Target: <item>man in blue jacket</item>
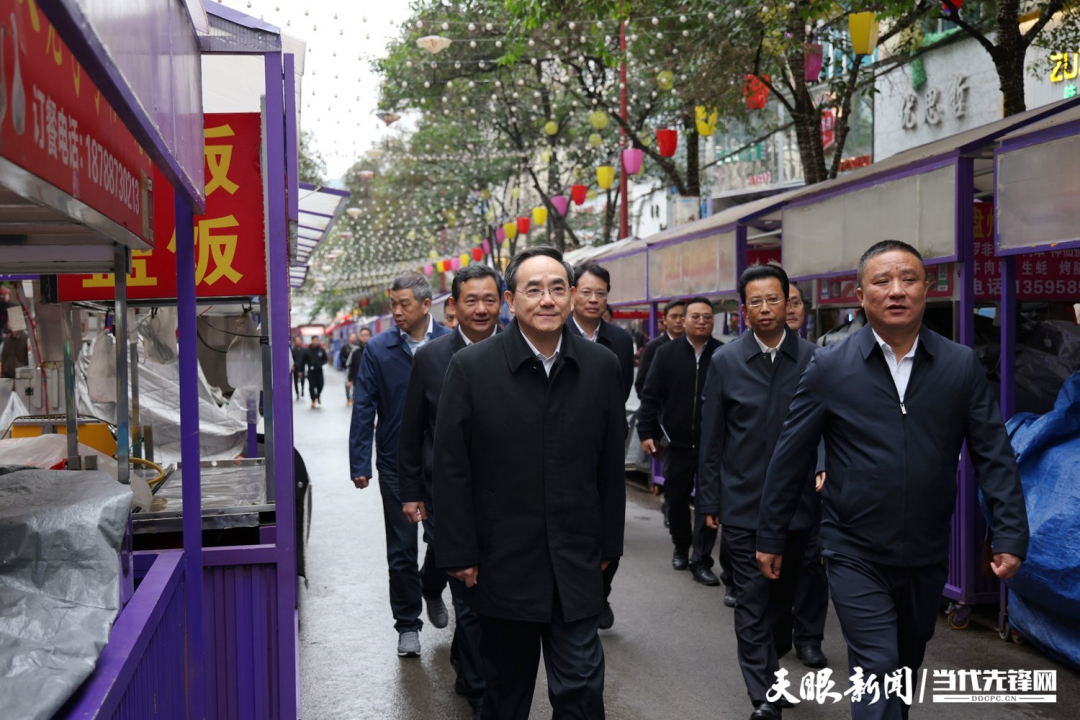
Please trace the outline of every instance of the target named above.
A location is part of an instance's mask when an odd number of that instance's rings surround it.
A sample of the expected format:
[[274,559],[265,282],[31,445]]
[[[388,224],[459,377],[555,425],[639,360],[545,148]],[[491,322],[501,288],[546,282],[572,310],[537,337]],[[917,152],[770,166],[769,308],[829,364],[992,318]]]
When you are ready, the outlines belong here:
[[429,341],[451,332],[434,321],[430,314],[431,285],[422,274],[411,272],[396,278],[390,289],[391,308],[396,326],[381,333],[368,342],[356,377],[350,437],[350,470],[355,487],[365,489],[371,480],[372,438],[378,416],[376,466],[379,473],[379,485],[382,498],[390,582],[390,603],[399,637],[398,656],[417,657],[420,653],[419,633],[424,623],[420,620],[421,596],[428,602],[428,618],[436,628],[446,627],[448,616],[441,594],[447,583],[446,574],[436,569],[430,545],[422,570],[418,570],[418,549],[417,528],[404,517],[398,487],[398,447],[402,412],[415,352]]
[[[849,670],[881,679],[910,671],[914,680],[933,632],[947,572],[958,459],[965,443],[991,514],[993,572],[1004,581],[1014,576],[1027,550],[1029,535],[1024,499],[1012,448],[986,376],[973,350],[944,338],[922,324],[929,284],[921,255],[908,244],[888,239],[869,247],[859,263],[857,293],[868,323],[841,343],[817,351],[803,374],[767,472],[757,527],[757,561],[766,578],[778,578],[782,562],[799,563],[799,557],[781,557],[819,439],[824,438],[826,466],[820,535],[832,598],[849,648]],[[909,707],[896,695],[867,696],[851,705],[853,718],[895,720],[907,717]]]

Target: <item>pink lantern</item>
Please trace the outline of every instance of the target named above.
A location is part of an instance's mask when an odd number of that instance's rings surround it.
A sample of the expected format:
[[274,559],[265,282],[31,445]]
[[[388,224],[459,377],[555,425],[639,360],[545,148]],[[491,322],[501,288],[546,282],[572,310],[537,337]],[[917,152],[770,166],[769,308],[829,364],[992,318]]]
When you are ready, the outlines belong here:
[[496,239],[498,244],[502,245],[505,241],[506,238],[505,234],[505,230],[500,226],[496,228]]
[[624,171],[630,175],[635,175],[640,171],[643,161],[643,150],[639,148],[629,148],[623,150],[622,155]]
[[568,208],[568,197],[561,195],[551,196],[550,200],[552,205],[557,212],[559,216],[565,216]]
[[809,44],[804,44],[804,80],[807,82],[817,82],[820,76],[823,64],[823,46],[818,43]]
[[434,270],[433,266],[430,264],[426,264],[423,268],[424,275],[429,277],[433,274]]
[[530,219],[527,217],[518,217],[517,222],[518,234],[528,234],[530,230]]
[[482,246],[484,254],[491,254],[491,242],[487,239],[483,239]]
[[450,259],[450,266],[452,270],[456,271],[461,268],[461,260],[458,256]]

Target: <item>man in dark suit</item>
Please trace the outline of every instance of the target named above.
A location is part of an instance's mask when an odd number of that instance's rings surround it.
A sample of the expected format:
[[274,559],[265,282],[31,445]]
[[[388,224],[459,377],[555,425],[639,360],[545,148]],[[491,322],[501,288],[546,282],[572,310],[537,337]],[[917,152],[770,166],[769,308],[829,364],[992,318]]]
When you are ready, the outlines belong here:
[[[431,547],[435,541],[435,518],[432,488],[432,457],[437,414],[445,376],[452,356],[467,346],[491,338],[498,330],[498,318],[502,300],[499,276],[493,268],[482,264],[472,264],[455,273],[447,309],[453,308],[457,323],[456,331],[432,341],[416,352],[403,408],[399,445],[399,493],[405,518],[412,523],[424,522],[424,541]],[[454,637],[451,647],[451,663],[457,672],[456,691],[468,699],[478,718],[484,690],[483,670],[479,652],[479,619],[465,601],[465,586],[455,578],[450,584],[456,618]]]
[[306,355],[306,350],[301,336],[298,335],[293,337],[293,346],[290,348],[292,361],[292,370],[294,386],[294,391],[298,401],[304,394]]
[[[716,586],[721,583],[711,570],[712,563],[711,552],[716,540],[716,531],[705,524],[703,515],[699,512],[691,530],[690,498],[693,493],[698,466],[702,412],[702,394],[712,354],[721,344],[712,335],[714,325],[713,306],[707,298],[695,297],[685,303],[685,336],[668,342],[657,350],[642,394],[637,426],[643,450],[650,456],[662,457],[671,537],[674,545],[672,564],[677,571],[690,568],[696,581],[708,586]],[[662,451],[665,438],[670,444]]]
[[733,569],[736,600],[734,619],[740,667],[754,709],[750,718],[779,719],[781,707],[769,701],[766,694],[774,681],[780,658],[792,647],[790,633],[785,640],[776,633],[777,625],[791,613],[799,567],[797,559],[802,556],[812,522],[813,504],[817,502],[809,467],[802,476],[800,507],[783,553],[796,559],[790,570],[771,582],[761,575],[756,562],[758,515],[767,467],[802,372],[816,347],[786,328],[786,306],[789,289],[786,273],[776,265],[757,265],[745,270],[738,281],[743,315],[749,330],[714,353],[705,388],[697,507],[714,529],[722,525],[722,542],[726,547]]
[[391,308],[395,324],[369,341],[364,350],[354,387],[354,400],[349,442],[351,476],[356,489],[367,489],[372,475],[372,438],[374,433],[377,448],[376,463],[383,509],[389,577],[390,604],[399,638],[397,652],[399,657],[418,657],[421,651],[419,634],[424,624],[420,617],[422,597],[426,602],[428,619],[435,628],[448,625],[448,614],[441,594],[447,583],[445,574],[437,570],[430,546],[422,568],[418,568],[418,541],[416,527],[407,521],[401,511],[398,471],[399,435],[402,411],[415,352],[426,343],[451,332],[430,317],[431,282],[420,273],[410,272],[396,278],[390,288]]
[[653,339],[644,345],[639,360],[637,373],[634,383],[639,399],[643,395],[645,381],[655,353],[662,345],[683,335],[686,302],[681,299],[675,299],[666,304],[663,309],[663,322],[665,329]]
[[367,344],[372,337],[372,333],[369,327],[365,326],[359,330],[358,335],[359,344],[353,349],[349,356],[349,360],[346,369],[346,379],[347,383],[350,387],[355,384],[358,373],[360,362]]
[[[869,324],[842,342],[819,350],[803,375],[769,468],[759,515],[757,542],[759,567],[767,578],[781,574],[782,554],[819,438],[824,438],[827,475],[823,490],[823,516],[820,533],[831,595],[849,650],[849,667],[882,678],[908,667],[916,677],[928,641],[932,636],[947,572],[958,460],[965,442],[991,515],[993,571],[1002,580],[1014,576],[1026,552],[1029,536],[1024,499],[1013,452],[987,378],[973,350],[944,338],[921,324],[929,285],[921,255],[906,243],[890,240],[871,246],[859,261],[857,295]],[[906,719],[909,707],[896,696],[851,704],[853,718]]]
[[323,367],[327,364],[329,357],[326,349],[322,347],[319,336],[315,335],[311,340],[309,347],[305,350],[305,374],[307,378],[312,409],[321,404],[321,393],[324,386],[324,380]]
[[[608,348],[615,354],[619,361],[624,392],[624,402],[629,396],[634,377],[634,355],[633,340],[628,332],[602,318],[609,308],[607,301],[610,290],[610,273],[599,264],[588,263],[575,268],[575,288],[572,300],[572,313],[568,328],[586,339]],[[619,567],[619,559],[615,558],[604,570],[604,586],[605,606],[600,621],[600,629],[610,629],[614,622],[613,611],[608,600],[611,593],[613,579]]]
[[622,553],[625,506],[624,461],[625,423],[622,379],[616,356],[568,330],[573,272],[553,247],[534,247],[517,254],[506,270],[506,299],[515,317],[503,334],[460,351],[451,359],[439,405],[433,459],[434,498],[439,516],[436,562],[466,584],[468,603],[481,617],[481,651],[486,682],[482,718],[516,720],[528,717],[542,648],[545,660],[554,719],[603,720],[604,660],[597,627],[604,604],[602,569]]

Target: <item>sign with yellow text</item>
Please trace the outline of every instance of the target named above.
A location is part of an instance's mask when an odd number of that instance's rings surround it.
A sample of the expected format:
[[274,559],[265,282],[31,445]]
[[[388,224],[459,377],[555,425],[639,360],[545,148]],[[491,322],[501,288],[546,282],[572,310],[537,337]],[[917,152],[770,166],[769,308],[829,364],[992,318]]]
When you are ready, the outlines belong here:
[[[267,291],[262,176],[260,167],[261,119],[258,113],[208,114],[204,116],[206,197],[206,214],[195,216],[196,297],[233,297],[263,295]],[[175,299],[177,295],[175,218],[173,194],[164,176],[155,171],[154,228],[157,245],[153,251],[133,251],[132,272],[128,278],[128,298],[134,300]],[[111,300],[114,296],[113,274],[94,275],[63,275],[59,277],[59,296],[62,301]]]

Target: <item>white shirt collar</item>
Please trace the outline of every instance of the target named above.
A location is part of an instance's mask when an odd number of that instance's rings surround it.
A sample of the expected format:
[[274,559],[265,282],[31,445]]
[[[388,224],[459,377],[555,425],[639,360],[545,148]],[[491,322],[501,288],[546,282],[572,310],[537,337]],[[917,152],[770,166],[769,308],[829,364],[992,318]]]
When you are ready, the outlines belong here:
[[707,339],[705,343],[703,343],[700,349],[694,347],[693,343],[689,339],[685,334],[682,336],[695,352],[695,357],[697,362],[699,362],[708,343]]
[[775,348],[769,348],[753,331],[752,334],[762,353],[770,357],[771,362],[775,362],[775,358],[786,337],[787,329],[785,328],[780,340]]
[[890,345],[885,341],[871,328],[873,334],[876,342],[881,348],[886,358],[895,362],[895,365],[890,364],[891,371],[904,360],[913,359],[919,344],[919,337],[917,336],[909,352],[904,357],[897,359],[895,353]]
[[542,363],[546,374],[550,376],[551,370],[561,351],[562,338],[562,334],[560,333],[556,348],[553,354],[549,357],[544,356],[531,342],[523,332],[522,336],[532,352]]
[[595,332],[591,335],[587,334],[577,321],[575,316],[571,313],[571,319],[575,326],[581,334],[586,339],[595,343],[598,340],[599,332],[602,322],[597,325]]
[[[474,344],[467,336],[463,331],[459,323],[457,330],[461,336],[464,341],[466,346]],[[491,333],[488,337],[493,337],[496,333],[498,328],[497,323],[493,328]]]
[[682,336],[675,336],[670,333],[671,332],[665,331],[668,336],[669,340],[674,340],[679,339],[677,338]]

